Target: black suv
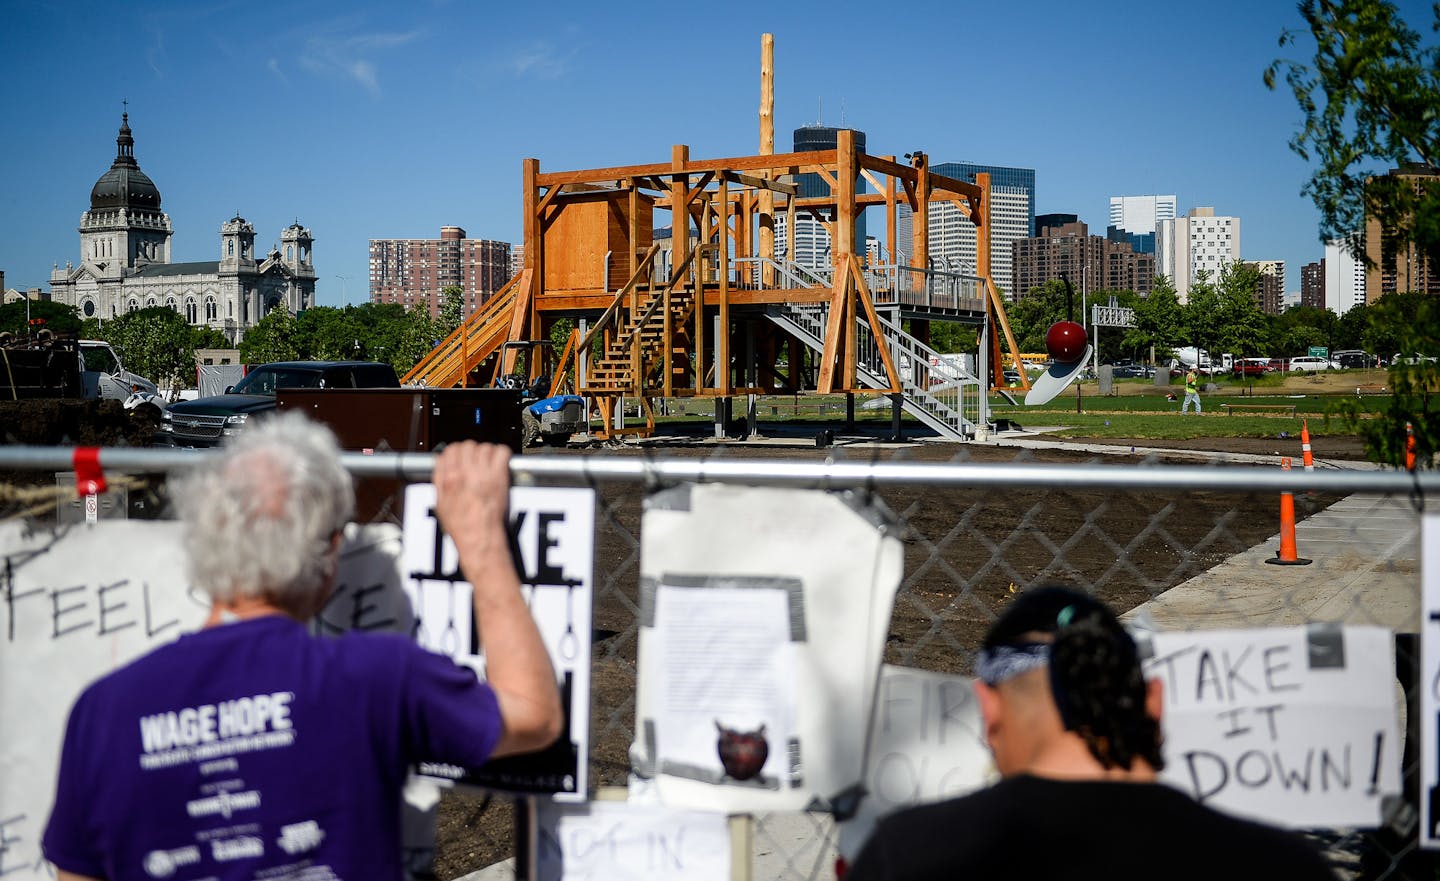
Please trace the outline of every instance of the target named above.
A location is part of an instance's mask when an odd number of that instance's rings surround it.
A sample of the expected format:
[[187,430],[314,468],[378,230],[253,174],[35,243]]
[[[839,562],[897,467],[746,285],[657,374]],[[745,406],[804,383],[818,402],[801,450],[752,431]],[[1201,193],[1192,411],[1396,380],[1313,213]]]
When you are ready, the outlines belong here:
[[276,390],[280,388],[399,388],[399,382],[393,367],[386,363],[351,361],[296,361],[264,364],[249,371],[241,381],[221,395],[175,403],[164,411],[156,440],[158,444],[182,447],[211,447],[240,432],[250,418],[267,414],[276,407]]

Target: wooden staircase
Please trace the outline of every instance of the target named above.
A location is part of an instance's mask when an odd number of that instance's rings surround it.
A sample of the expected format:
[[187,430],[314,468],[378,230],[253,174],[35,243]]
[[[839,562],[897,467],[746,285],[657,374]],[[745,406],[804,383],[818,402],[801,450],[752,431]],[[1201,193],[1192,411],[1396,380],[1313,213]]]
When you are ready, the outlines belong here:
[[497,351],[508,338],[519,293],[530,284],[530,270],[524,270],[508,282],[408,372],[401,380],[402,384],[444,388],[461,385],[469,373]]

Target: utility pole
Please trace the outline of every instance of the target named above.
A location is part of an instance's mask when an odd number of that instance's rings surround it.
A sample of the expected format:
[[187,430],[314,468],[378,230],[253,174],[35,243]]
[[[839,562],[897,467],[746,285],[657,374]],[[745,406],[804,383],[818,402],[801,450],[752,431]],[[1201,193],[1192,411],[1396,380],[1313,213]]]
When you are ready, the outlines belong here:
[[344,307],[348,309],[348,295],[346,283],[350,277],[346,275],[340,275],[338,274],[334,276],[342,281],[342,298]]

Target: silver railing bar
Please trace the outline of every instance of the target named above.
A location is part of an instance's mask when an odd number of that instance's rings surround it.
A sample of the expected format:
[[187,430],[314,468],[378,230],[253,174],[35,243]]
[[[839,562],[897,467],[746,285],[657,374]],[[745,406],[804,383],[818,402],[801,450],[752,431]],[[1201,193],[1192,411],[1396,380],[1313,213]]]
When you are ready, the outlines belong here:
[[[1138,490],[1305,492],[1440,493],[1440,471],[1302,471],[1259,466],[998,464],[847,461],[833,458],[817,462],[734,458],[686,459],[611,454],[515,456],[510,467],[517,480],[541,478],[586,483],[599,480],[670,483],[685,481],[712,481],[851,490],[901,484],[964,487],[1108,488]],[[98,460],[102,470],[121,473],[154,473],[188,469],[215,451],[101,447]],[[435,454],[409,452],[343,453],[341,462],[353,475],[421,481],[430,478]],[[73,469],[73,447],[8,446],[0,448],[0,469],[66,471]]]

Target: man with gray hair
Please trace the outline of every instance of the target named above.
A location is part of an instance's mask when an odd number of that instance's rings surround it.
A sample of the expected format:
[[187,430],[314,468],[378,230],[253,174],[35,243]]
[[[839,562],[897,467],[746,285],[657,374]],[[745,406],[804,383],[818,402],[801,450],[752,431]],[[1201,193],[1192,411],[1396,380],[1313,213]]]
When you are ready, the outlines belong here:
[[486,680],[397,634],[351,633],[335,639],[312,637],[302,623],[322,608],[333,589],[343,529],[354,509],[352,483],[332,432],[295,414],[281,414],[253,427],[174,486],[174,498],[183,524],[193,584],[207,593],[212,607],[204,626],[90,685],[72,709],[63,747],[56,800],[42,843],[61,879],[156,879],[176,875],[229,879],[400,879],[400,795],[409,767],[422,760],[475,768],[491,758],[541,749],[559,736],[562,714],[553,668],[521,594],[507,536],[508,449],[468,442],[449,446],[435,461],[436,513],[457,546],[461,568],[474,587],[474,611],[487,658]]

